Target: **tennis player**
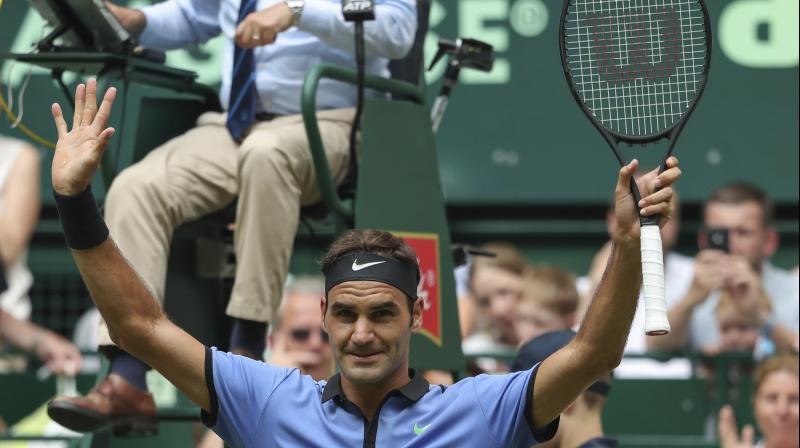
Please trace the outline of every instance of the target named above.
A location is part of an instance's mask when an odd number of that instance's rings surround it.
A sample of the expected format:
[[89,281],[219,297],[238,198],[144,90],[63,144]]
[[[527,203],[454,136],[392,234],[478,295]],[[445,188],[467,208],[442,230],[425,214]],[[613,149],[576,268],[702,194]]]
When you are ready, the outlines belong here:
[[[99,110],[96,105],[96,83],[92,81],[76,90],[76,104],[86,103],[84,108],[77,108],[70,131],[58,104],[52,110],[59,136],[52,171],[53,186],[66,241],[96,304],[108,324],[113,341],[160,372],[202,409],[202,420],[232,446],[384,446],[388,447],[437,446],[527,446],[550,439],[557,430],[559,414],[596,380],[619,364],[636,305],[641,277],[638,211],[630,195],[629,183],[638,166],[636,161],[620,169],[616,189],[616,230],[607,268],[578,334],[570,343],[530,370],[504,375],[470,377],[448,387],[428,384],[420,373],[409,368],[410,334],[422,325],[422,305],[416,294],[420,272],[413,250],[393,234],[376,230],[353,230],[334,242],[323,262],[326,286],[320,309],[324,327],[329,334],[339,372],[327,381],[316,381],[294,369],[280,368],[206,347],[170,321],[110,238],[88,184],[114,131],[106,126],[116,92],[113,88],[107,90]],[[680,176],[677,159],[670,158],[663,173],[652,172],[640,178],[643,214],[662,214],[662,226],[671,214],[672,185]]]

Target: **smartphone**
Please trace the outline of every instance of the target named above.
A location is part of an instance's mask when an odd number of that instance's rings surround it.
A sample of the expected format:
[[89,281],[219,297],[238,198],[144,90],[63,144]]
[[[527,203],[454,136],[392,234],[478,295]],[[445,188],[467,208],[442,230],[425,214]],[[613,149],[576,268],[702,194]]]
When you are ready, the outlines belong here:
[[705,245],[704,249],[713,249],[722,251],[729,254],[729,229],[725,228],[705,228]]

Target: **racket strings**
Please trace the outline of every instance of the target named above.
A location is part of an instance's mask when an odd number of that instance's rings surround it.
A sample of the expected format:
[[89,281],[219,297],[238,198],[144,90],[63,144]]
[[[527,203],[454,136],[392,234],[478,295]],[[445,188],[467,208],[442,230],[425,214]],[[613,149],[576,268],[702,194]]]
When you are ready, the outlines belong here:
[[707,47],[703,9],[696,0],[570,0],[564,25],[564,44],[571,81],[582,100],[598,121],[607,128],[623,135],[638,136],[654,135],[672,127],[689,108],[702,84],[707,63]]

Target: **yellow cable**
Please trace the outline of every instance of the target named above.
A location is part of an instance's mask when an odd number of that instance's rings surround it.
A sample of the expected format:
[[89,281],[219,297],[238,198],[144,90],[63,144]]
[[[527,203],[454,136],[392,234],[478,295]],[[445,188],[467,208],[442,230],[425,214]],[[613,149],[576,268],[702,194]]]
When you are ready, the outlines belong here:
[[[55,143],[40,136],[21,123],[18,123],[17,129],[30,138],[40,144],[52,149],[55,149]],[[0,84],[0,106],[12,122],[16,122],[17,118],[9,108],[2,93],[2,84]],[[0,8],[2,5],[3,0],[0,0]]]
[[[22,123],[19,123],[17,127],[21,132],[36,142],[49,148],[54,149],[55,145],[53,142],[42,137],[35,133]],[[17,118],[9,108],[3,95],[2,94],[2,83],[0,83],[0,107],[8,116],[12,123],[16,122]],[[3,5],[4,0],[0,0],[0,9]]]

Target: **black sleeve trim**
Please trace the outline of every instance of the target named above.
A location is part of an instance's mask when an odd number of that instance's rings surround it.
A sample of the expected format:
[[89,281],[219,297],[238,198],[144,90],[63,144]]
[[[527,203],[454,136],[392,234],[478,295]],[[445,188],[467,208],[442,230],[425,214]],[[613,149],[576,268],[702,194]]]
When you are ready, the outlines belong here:
[[525,415],[526,421],[533,437],[538,443],[542,443],[548,441],[554,437],[558,429],[560,420],[560,416],[555,418],[554,420],[545,426],[540,428],[535,428],[532,426],[533,418],[533,394],[535,378],[540,364],[537,364],[533,369],[530,375],[526,391]]
[[205,410],[201,409],[201,420],[207,427],[212,428],[216,425],[218,416],[218,399],[214,385],[213,366],[213,354],[210,348],[206,347],[205,350],[205,377],[209,395],[210,409],[208,412]]

